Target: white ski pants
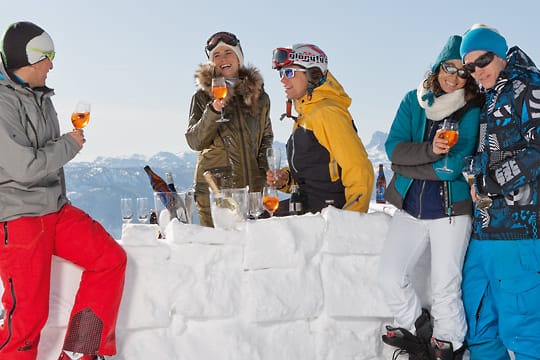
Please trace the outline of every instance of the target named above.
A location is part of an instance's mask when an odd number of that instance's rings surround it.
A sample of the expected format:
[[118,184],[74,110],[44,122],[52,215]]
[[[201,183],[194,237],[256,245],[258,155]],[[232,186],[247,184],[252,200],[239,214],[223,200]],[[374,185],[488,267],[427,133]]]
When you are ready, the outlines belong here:
[[415,218],[404,211],[397,211],[393,217],[380,259],[379,274],[382,289],[388,306],[394,316],[394,326],[405,328],[415,334],[414,322],[421,314],[422,304],[411,278],[422,254],[430,247],[431,261],[429,270],[431,278],[431,312],[434,322],[433,336],[438,339],[452,342],[455,349],[459,348],[464,340],[467,327],[461,295],[462,269],[471,231],[471,217],[467,215],[453,216],[450,223],[449,218],[423,220]]

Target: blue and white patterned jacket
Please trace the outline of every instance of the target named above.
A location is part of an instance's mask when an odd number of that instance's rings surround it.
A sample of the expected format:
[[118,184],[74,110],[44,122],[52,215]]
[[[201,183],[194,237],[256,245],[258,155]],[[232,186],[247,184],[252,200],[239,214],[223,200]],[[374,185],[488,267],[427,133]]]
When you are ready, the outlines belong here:
[[480,120],[479,146],[477,156],[481,158],[484,175],[477,178],[477,185],[480,191],[491,194],[494,201],[492,207],[486,210],[475,209],[474,229],[472,238],[482,240],[508,240],[539,239],[538,227],[540,211],[539,191],[540,153],[540,72],[531,59],[519,47],[513,47],[508,51],[506,68],[501,73],[495,86],[486,92],[486,98]]

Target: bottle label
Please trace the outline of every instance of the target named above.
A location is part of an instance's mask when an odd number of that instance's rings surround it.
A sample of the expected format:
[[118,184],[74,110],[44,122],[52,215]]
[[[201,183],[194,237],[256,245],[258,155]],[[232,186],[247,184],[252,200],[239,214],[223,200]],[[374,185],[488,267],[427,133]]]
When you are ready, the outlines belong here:
[[290,214],[301,214],[302,210],[302,203],[296,202],[290,202],[289,205],[289,210]]
[[385,187],[381,185],[377,185],[379,186],[376,186],[376,202],[379,203],[384,203],[386,202],[384,198]]

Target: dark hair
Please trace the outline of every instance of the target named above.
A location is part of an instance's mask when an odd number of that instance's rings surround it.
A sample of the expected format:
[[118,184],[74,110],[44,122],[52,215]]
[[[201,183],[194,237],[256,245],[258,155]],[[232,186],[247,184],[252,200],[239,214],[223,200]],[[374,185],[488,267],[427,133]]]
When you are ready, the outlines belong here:
[[[435,94],[439,94],[444,92],[438,80],[438,76],[441,70],[441,66],[439,66],[435,72],[428,72],[426,79],[424,81],[423,86]],[[466,81],[464,88],[465,92],[465,101],[469,102],[471,100],[475,98],[480,94],[480,90],[475,80],[470,75]]]

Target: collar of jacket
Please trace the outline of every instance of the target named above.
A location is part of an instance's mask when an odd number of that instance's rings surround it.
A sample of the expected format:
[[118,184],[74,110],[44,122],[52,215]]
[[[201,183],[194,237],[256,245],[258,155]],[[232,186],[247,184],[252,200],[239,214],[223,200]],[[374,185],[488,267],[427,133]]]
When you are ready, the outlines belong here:
[[[244,102],[247,106],[251,106],[256,103],[260,96],[262,91],[264,82],[259,70],[254,67],[248,66],[249,67],[243,66],[239,69],[237,80],[231,90],[229,88],[230,96],[241,96]],[[207,62],[200,65],[195,74],[196,85],[211,96],[211,82],[214,72],[214,66],[211,62]]]
[[333,75],[330,71],[328,71],[326,80],[322,85],[315,88],[310,98],[307,94],[295,100],[294,99],[295,110],[300,118],[306,111],[306,109],[316,105],[323,100],[330,100],[347,111],[352,101],[351,99],[342,86]]

